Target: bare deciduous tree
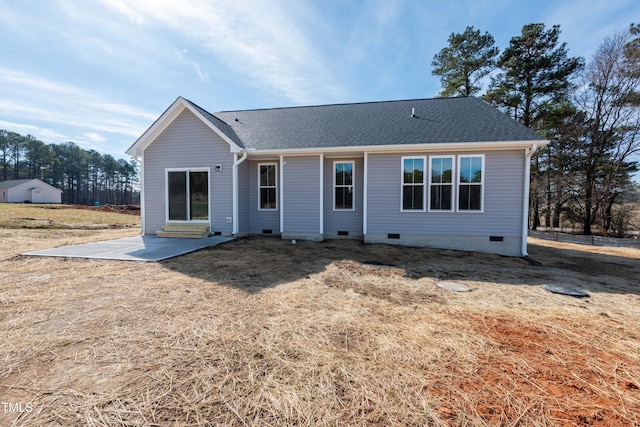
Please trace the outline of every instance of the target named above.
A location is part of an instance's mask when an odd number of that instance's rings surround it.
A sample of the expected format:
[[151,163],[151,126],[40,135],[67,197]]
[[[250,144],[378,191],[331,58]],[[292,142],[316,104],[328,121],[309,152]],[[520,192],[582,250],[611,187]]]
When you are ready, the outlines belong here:
[[604,227],[610,227],[612,206],[616,202],[635,167],[634,163],[629,160],[640,151],[640,118],[638,104],[638,90],[640,86],[640,69],[636,39],[632,38],[632,32],[621,32],[605,39],[599,47],[583,73],[581,90],[576,93],[575,102],[586,115],[585,128],[585,136],[580,152],[581,185],[583,206],[583,234],[592,234],[592,226],[598,213],[605,215]]

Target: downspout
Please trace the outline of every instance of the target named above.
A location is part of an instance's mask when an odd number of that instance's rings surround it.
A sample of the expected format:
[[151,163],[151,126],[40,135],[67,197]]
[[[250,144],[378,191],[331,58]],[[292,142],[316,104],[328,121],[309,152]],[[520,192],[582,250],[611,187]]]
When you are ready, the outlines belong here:
[[239,226],[238,222],[239,210],[238,201],[239,203],[238,190],[239,186],[238,181],[238,166],[246,159],[248,155],[248,151],[243,151],[242,156],[238,159],[238,154],[234,154],[234,161],[232,169],[232,186],[233,196],[232,229],[232,233],[234,236],[238,234],[239,230],[238,231]]
[[363,225],[363,239],[366,238],[367,231],[368,225],[368,154],[366,151],[364,154],[364,160],[363,183],[363,217],[362,221]]
[[144,174],[144,164],[143,157],[135,155],[134,158],[138,163],[140,167],[139,171],[140,175],[140,205],[141,227],[141,234],[145,236],[145,228],[146,230],[145,224],[146,220],[145,211],[146,211],[145,207],[145,203]]
[[324,175],[323,171],[324,167],[324,154],[320,154],[320,159],[319,161],[320,165],[320,169],[319,180],[320,186],[319,190],[320,196],[320,213],[319,211],[320,220],[319,229],[320,239],[323,240],[324,230]]
[[280,173],[279,180],[279,185],[280,183],[279,189],[280,195],[279,199],[280,207],[280,223],[279,227],[281,236],[284,231],[284,164],[285,164],[283,155],[280,155],[279,158]]
[[529,197],[530,191],[530,162],[533,155],[538,148],[537,144],[533,144],[531,147],[525,150],[525,158],[524,189],[522,223],[522,256],[528,256],[527,244],[528,230]]

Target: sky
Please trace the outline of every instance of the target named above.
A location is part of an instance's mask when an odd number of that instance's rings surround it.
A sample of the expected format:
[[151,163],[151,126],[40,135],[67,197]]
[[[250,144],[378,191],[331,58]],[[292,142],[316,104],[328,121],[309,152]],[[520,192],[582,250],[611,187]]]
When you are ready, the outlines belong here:
[[501,51],[526,23],[559,24],[570,55],[583,57],[588,61],[603,38],[627,29],[632,22],[640,22],[640,2],[636,0],[557,0],[553,1],[479,0],[154,0],[0,0],[0,129],[31,135],[47,143],[75,142],[82,147],[128,159],[125,152],[179,95],[212,112],[262,108],[436,97],[441,89],[439,79],[431,74],[433,56],[445,46],[450,33],[461,33],[469,25],[492,34]]

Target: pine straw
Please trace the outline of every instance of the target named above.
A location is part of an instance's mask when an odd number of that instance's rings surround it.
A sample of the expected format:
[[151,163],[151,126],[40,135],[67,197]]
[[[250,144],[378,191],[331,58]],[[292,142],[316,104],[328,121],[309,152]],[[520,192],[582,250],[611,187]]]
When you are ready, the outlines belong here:
[[[160,263],[17,257],[17,253],[45,243],[38,232],[0,230],[12,247],[0,249],[0,358],[0,395],[5,402],[32,402],[33,412],[18,414],[0,413],[0,425],[140,425],[433,425],[437,426],[552,425],[640,425],[640,310],[638,253],[594,254],[550,246],[532,246],[531,255],[546,265],[538,268],[516,258],[438,250],[366,245],[351,241],[291,244],[277,239],[244,239]],[[551,281],[578,284],[592,295],[588,300],[548,294],[539,285]],[[437,280],[465,282],[474,291],[456,294],[436,287]],[[54,242],[95,239],[99,234],[60,237]],[[371,261],[396,267],[372,266]]]

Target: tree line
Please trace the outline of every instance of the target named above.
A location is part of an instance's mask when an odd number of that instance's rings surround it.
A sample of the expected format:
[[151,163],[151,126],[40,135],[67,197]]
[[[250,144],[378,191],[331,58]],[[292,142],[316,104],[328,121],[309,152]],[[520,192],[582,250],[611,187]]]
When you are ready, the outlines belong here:
[[501,53],[492,35],[469,26],[461,33],[452,33],[448,39],[448,45],[433,57],[432,74],[439,77],[442,87],[439,96],[478,96],[550,141],[548,145],[538,150],[532,158],[530,212],[531,227],[560,227],[563,222],[578,225],[584,234],[591,234],[597,230],[606,234],[622,236],[628,227],[634,202],[640,201],[638,186],[632,182],[632,174],[637,171],[640,148],[640,25],[635,24],[604,39],[590,60],[569,56],[566,43],[559,43],[560,28],[557,24],[549,28],[540,22],[522,26],[521,34],[514,36]]
[[139,190],[138,167],[136,162],[117,159],[108,154],[102,154],[92,149],[87,151],[71,141],[60,144],[46,144],[31,135],[24,135],[5,130],[0,130],[0,181],[20,179],[39,179],[62,190],[62,202],[66,204],[78,204],[91,205],[95,203],[125,205],[139,203]]

